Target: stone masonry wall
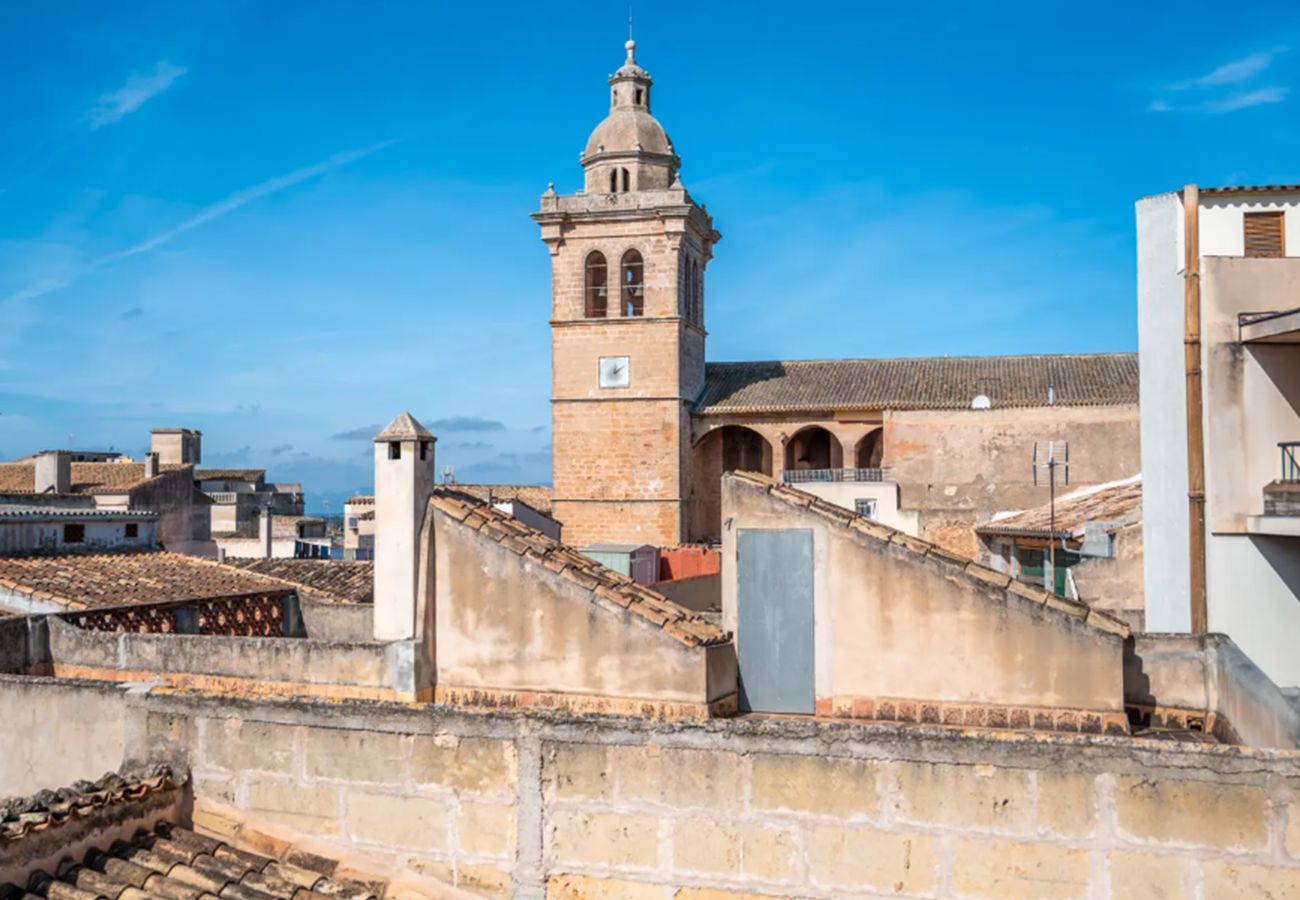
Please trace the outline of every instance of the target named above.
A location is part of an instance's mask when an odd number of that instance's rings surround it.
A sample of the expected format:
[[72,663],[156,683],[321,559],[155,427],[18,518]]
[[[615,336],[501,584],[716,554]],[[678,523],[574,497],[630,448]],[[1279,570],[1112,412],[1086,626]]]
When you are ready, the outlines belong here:
[[127,698],[140,725],[131,754],[188,756],[196,782],[195,824],[220,831],[237,818],[312,833],[337,848],[442,878],[476,895],[530,898],[646,898],[684,900],[769,897],[1166,898],[1294,897],[1300,881],[1300,754],[1076,736],[994,735],[953,730],[752,719],[676,724],[554,715],[482,714],[386,704],[271,703],[160,694]]

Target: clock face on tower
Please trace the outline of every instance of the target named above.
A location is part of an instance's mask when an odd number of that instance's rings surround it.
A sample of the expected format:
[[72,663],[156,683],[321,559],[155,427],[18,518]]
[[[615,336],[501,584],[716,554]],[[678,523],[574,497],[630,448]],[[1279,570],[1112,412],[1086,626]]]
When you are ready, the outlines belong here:
[[624,356],[616,357],[600,357],[599,362],[599,387],[604,388],[626,388],[630,386],[629,358]]

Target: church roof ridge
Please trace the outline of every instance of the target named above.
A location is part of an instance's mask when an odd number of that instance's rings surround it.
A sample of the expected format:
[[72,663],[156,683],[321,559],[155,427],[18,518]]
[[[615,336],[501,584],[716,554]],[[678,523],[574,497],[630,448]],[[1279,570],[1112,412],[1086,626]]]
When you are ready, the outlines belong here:
[[934,410],[969,409],[976,396],[986,396],[993,408],[1022,408],[1048,406],[1108,406],[1134,404],[1138,401],[1139,368],[1136,353],[1085,354],[768,361],[705,363],[705,384],[693,411],[699,415],[787,413],[834,410]]

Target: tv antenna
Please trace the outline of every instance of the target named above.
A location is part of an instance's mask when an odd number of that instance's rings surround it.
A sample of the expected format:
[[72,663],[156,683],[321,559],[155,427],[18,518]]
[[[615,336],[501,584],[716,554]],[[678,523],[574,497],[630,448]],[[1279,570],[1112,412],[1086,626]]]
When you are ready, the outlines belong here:
[[443,484],[457,484],[453,465],[444,465],[442,468],[442,478]]
[[1050,579],[1045,586],[1054,592],[1056,581],[1056,531],[1055,508],[1056,487],[1059,470],[1063,485],[1069,485],[1069,446],[1066,440],[1034,441],[1033,452],[1033,480],[1036,487],[1039,483],[1040,471],[1045,472],[1049,487],[1049,553]]

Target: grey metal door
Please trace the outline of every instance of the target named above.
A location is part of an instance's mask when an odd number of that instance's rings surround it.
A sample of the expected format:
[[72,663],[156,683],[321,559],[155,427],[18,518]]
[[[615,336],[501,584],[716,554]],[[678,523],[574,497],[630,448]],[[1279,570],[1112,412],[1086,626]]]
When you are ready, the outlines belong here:
[[740,676],[739,701],[742,711],[809,713],[814,712],[813,555],[813,534],[811,530],[744,530],[738,531],[738,653]]

